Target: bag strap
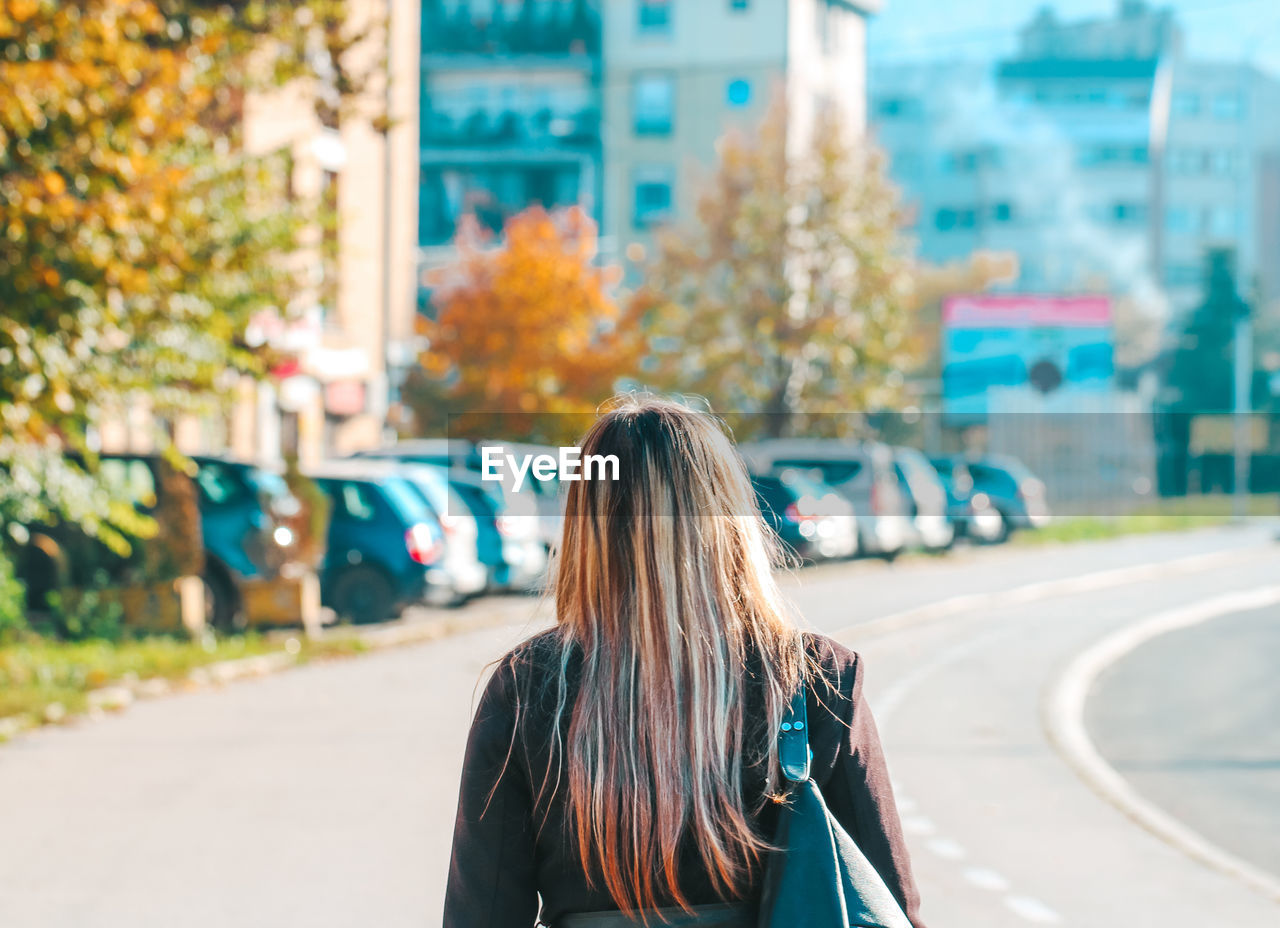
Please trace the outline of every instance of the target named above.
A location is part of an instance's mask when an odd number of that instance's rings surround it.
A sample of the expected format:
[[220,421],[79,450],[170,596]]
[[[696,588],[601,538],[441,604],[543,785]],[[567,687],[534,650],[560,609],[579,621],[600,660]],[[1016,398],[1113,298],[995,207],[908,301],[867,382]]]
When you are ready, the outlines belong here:
[[778,752],[781,769],[784,776],[788,781],[797,783],[809,780],[811,754],[808,741],[806,690],[802,680],[797,692],[793,695],[785,712],[778,736]]

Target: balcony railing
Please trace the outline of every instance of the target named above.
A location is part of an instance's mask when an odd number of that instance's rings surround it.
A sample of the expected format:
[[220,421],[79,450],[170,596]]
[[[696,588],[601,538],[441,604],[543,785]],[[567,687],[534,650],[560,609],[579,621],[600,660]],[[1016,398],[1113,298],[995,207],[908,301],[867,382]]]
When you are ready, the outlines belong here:
[[518,147],[523,145],[582,148],[598,143],[600,135],[600,112],[593,108],[566,114],[558,114],[549,109],[542,109],[530,114],[510,111],[494,115],[481,111],[459,118],[431,110],[427,105],[420,130],[420,143],[425,147]]
[[[443,3],[427,1],[423,8],[421,48],[424,55],[482,55],[505,56],[532,55],[598,55],[601,47],[600,15],[587,0],[558,4],[550,16],[532,17],[533,6],[525,3],[514,17],[509,13],[489,19],[478,18],[469,14],[464,6],[450,12],[443,9]],[[495,9],[505,9],[500,3]]]

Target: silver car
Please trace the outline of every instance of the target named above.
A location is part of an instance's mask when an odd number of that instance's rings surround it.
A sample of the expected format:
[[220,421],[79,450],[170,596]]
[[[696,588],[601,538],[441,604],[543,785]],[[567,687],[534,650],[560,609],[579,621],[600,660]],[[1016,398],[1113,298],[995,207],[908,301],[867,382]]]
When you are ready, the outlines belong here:
[[742,445],[740,450],[749,467],[757,473],[774,473],[788,470],[811,471],[824,483],[834,488],[853,504],[858,528],[858,549],[861,554],[893,559],[904,549],[908,540],[908,513],[895,471],[892,449],[883,443],[845,439],[778,439]]

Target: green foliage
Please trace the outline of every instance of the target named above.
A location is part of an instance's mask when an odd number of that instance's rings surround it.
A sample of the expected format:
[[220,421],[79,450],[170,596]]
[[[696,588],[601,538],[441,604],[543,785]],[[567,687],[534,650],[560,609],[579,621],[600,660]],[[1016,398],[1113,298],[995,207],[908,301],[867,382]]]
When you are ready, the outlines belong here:
[[1164,398],[1170,408],[1183,412],[1197,413],[1230,412],[1233,406],[1235,321],[1250,311],[1239,295],[1235,279],[1234,256],[1228,249],[1212,249],[1206,255],[1206,288],[1203,302],[1191,312],[1173,350]]
[[13,564],[0,547],[0,643],[26,630],[27,625],[25,611],[25,588],[15,575]]
[[636,298],[644,308],[654,351],[645,379],[660,390],[700,394],[731,421],[739,438],[801,430],[811,435],[856,424],[855,417],[832,415],[891,407],[902,395],[905,374],[920,354],[913,338],[913,279],[908,242],[898,233],[902,222],[896,192],[886,178],[882,155],[849,133],[833,115],[817,120],[810,145],[796,146],[786,107],[778,101],[756,134],[722,139],[718,170],[698,205],[696,226],[659,231],[657,258]]
[[120,603],[110,598],[98,589],[54,591],[48,595],[49,616],[53,632],[60,638],[67,641],[101,640],[114,642],[121,639],[124,629],[124,610]]
[[[69,642],[27,635],[9,644],[0,643],[0,718],[23,715],[38,722],[45,720],[45,707],[58,702],[68,714],[84,710],[90,690],[123,681],[155,679],[182,680],[198,668],[208,664],[280,652],[282,642],[254,635],[212,638],[200,640],[156,635],[112,641],[97,639]],[[288,648],[298,661],[355,655],[365,648],[356,639],[328,639],[312,640],[303,638]]]

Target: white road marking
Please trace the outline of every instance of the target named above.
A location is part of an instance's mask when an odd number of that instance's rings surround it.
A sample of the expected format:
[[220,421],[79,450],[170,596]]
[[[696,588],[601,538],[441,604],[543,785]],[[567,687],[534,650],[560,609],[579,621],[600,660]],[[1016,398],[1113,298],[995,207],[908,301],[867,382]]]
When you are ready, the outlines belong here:
[[930,835],[935,833],[937,829],[934,823],[927,817],[920,815],[914,815],[902,819],[902,826],[904,831],[911,834],[924,835]]
[[1212,843],[1142,797],[1099,753],[1085,727],[1084,712],[1088,693],[1101,672],[1151,638],[1224,616],[1280,604],[1280,585],[1216,597],[1162,613],[1108,635],[1075,658],[1054,685],[1045,703],[1043,722],[1050,740],[1068,763],[1094,791],[1148,831],[1200,862],[1241,881],[1266,897],[1280,902],[1280,880]]
[[[1119,587],[1172,575],[1181,575],[1239,563],[1242,557],[1256,556],[1261,552],[1247,549],[1212,553],[1100,571],[1072,577],[1034,583],[995,593],[961,595],[842,629],[832,634],[837,639],[892,633],[929,622],[982,609],[992,609]],[[1009,624],[949,648],[896,681],[871,703],[882,732],[899,705],[920,683],[944,667],[988,646],[993,641],[1013,631]],[[1014,894],[1004,897],[1005,906],[1026,920],[1042,924],[1059,924],[1063,918],[1046,904],[1031,896]],[[1012,884],[996,871],[979,867],[965,868],[963,877],[977,888],[1004,893]],[[929,848],[944,859],[960,861],[967,856],[961,844],[939,835],[926,843]],[[938,828],[926,815],[908,814],[901,821],[905,832],[922,836],[935,835]],[[901,814],[915,811],[916,803],[906,800],[899,803]],[[1082,730],[1083,694],[1079,703]]]
[[968,882],[977,887],[986,890],[998,892],[1004,892],[1010,888],[1010,881],[996,871],[988,868],[978,867],[969,867],[964,870],[963,876]]
[[932,852],[942,858],[955,861],[964,859],[968,854],[963,846],[953,839],[942,837],[935,837],[926,844]]
[[1006,906],[1017,914],[1029,921],[1045,924],[1056,924],[1062,921],[1061,916],[1047,905],[1032,897],[1019,895],[1011,895],[1004,898]]

